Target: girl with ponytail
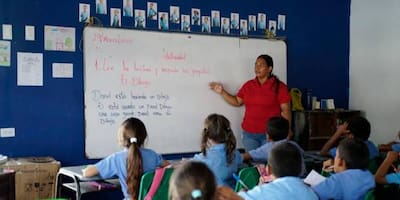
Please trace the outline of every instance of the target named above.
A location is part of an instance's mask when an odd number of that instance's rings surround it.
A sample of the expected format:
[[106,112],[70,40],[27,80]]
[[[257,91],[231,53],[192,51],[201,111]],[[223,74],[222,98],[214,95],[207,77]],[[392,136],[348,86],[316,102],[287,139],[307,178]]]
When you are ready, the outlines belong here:
[[124,149],[105,158],[94,165],[88,166],[83,172],[83,176],[88,177],[99,175],[103,178],[107,179],[117,175],[124,195],[125,200],[136,200],[138,197],[139,186],[141,175],[145,172],[154,170],[160,166],[166,166],[168,163],[162,159],[160,155],[150,149],[143,148],[143,145],[147,137],[147,132],[144,124],[139,118],[127,118],[121,125],[118,132],[118,137],[119,143]]
[[225,185],[229,186],[233,188],[235,184],[232,174],[237,172],[239,167],[242,163],[242,158],[239,152],[236,148],[236,140],[232,130],[228,119],[222,115],[216,114],[211,114],[205,119],[204,128],[202,133],[201,146],[201,153],[195,155],[193,160],[201,161],[205,163],[213,172],[216,177],[216,181],[218,185]]

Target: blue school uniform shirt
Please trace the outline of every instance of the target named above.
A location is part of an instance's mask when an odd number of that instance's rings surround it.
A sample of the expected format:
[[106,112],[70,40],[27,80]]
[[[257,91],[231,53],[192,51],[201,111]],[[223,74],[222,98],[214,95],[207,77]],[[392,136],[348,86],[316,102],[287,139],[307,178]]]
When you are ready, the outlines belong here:
[[209,24],[204,23],[203,25],[202,23],[202,32],[206,32],[209,33],[210,32],[210,28]]
[[219,17],[213,17],[212,20],[212,26],[215,27],[219,27],[220,26],[220,22]]
[[136,27],[140,28],[144,28],[144,24],[145,20],[143,16],[138,16],[135,18],[136,22]]
[[237,194],[243,198],[243,199],[248,200],[261,200],[265,199],[272,200],[287,200],[291,199],[302,200],[318,200],[317,196],[312,189],[305,184],[300,178],[296,177],[292,177],[288,176],[289,177],[284,177],[278,178],[273,181],[269,183],[260,185],[248,191],[244,192],[240,192]]
[[98,3],[96,7],[96,13],[99,14],[106,14],[105,5],[100,3]]
[[205,163],[212,171],[216,177],[217,185],[225,185],[233,188],[235,184],[235,181],[232,174],[237,172],[239,166],[243,163],[242,158],[238,150],[233,151],[234,157],[230,165],[227,164],[226,157],[225,144],[215,144],[206,150],[206,156],[201,153],[195,155],[192,160],[200,161]]
[[174,23],[179,23],[179,17],[177,13],[172,13],[170,17],[170,21]]
[[261,29],[265,29],[265,21],[258,21],[258,28]]
[[167,19],[161,18],[160,21],[160,29],[163,30],[168,30],[168,28]]
[[229,34],[229,28],[228,24],[222,24],[221,29],[221,33],[225,34]]
[[251,31],[255,31],[256,30],[255,23],[254,21],[250,21],[249,24],[249,30]]
[[389,174],[388,174],[385,176],[386,180],[388,183],[389,184],[399,184],[400,186],[400,173],[391,173]]
[[189,31],[190,29],[190,25],[188,21],[183,21],[182,24],[182,31]]
[[80,22],[86,22],[89,16],[88,12],[82,12],[80,16]]
[[150,8],[148,11],[148,17],[152,19],[155,19],[155,17],[157,14],[156,10],[154,8]]
[[200,16],[195,14],[195,15],[192,16],[193,24],[196,25],[200,25]]
[[288,142],[295,145],[299,150],[302,156],[302,170],[300,175],[298,176],[302,176],[306,175],[306,169],[304,161],[303,156],[304,151],[298,145],[298,144],[292,141],[286,140],[288,139],[282,139],[284,140],[275,141],[271,141],[266,143],[260,147],[257,148],[248,152],[250,155],[253,161],[258,162],[266,163],[268,160],[269,153],[274,145],[284,142]]
[[247,27],[241,27],[240,31],[240,35],[248,35]]
[[368,170],[354,169],[349,169],[342,172],[334,174],[322,182],[317,185],[313,186],[312,188],[317,194],[321,200],[329,199],[352,200],[363,200],[366,193],[375,187],[375,182],[374,177]]
[[113,27],[119,27],[119,17],[114,15],[113,18],[112,28]]
[[130,6],[126,6],[123,8],[124,14],[124,16],[127,16],[132,17],[133,15],[132,8]]
[[397,144],[394,144],[391,146],[393,151],[400,152],[400,143],[395,143]]
[[[371,159],[375,158],[379,156],[379,152],[376,146],[372,142],[368,140],[369,141],[364,141],[368,148],[369,152],[369,159]],[[336,153],[337,147],[335,147],[331,149],[330,148],[329,152],[332,157],[335,157],[336,155]]]
[[[127,159],[128,153],[127,149],[122,150],[124,151],[117,152],[107,157],[95,164],[100,176],[105,179],[107,179],[116,176],[118,177],[125,198],[129,199],[130,195],[127,192],[127,186],[126,182],[127,176]],[[154,170],[162,164],[162,160],[161,156],[152,150],[151,149],[141,148],[140,150],[142,158],[143,173]]]
[[234,19],[235,20],[231,20],[231,28],[234,29],[239,29],[239,25],[238,20]]

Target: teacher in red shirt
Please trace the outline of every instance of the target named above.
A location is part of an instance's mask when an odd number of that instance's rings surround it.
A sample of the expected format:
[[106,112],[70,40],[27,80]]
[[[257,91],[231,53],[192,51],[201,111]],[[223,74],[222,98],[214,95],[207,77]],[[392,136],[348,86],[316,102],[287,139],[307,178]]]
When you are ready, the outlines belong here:
[[[233,95],[224,90],[223,85],[217,82],[213,82],[209,83],[210,88],[222,96],[227,103],[234,106],[245,106],[245,114],[241,126],[243,130],[242,135],[242,142],[246,151],[250,151],[259,147],[266,143],[266,138],[265,134],[267,121],[272,117],[277,116],[282,116],[291,122],[290,95],[286,84],[281,81],[272,73],[273,69],[273,60],[271,56],[267,55],[261,55],[257,57],[254,68],[256,77],[243,84],[236,95]],[[290,130],[289,137],[292,135]]]

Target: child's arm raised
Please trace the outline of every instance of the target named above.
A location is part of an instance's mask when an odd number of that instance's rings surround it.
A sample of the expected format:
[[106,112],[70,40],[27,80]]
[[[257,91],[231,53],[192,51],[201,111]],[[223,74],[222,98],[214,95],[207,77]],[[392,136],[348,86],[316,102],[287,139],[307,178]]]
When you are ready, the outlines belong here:
[[393,151],[389,151],[391,152],[388,152],[386,157],[382,164],[380,166],[375,174],[375,181],[380,184],[386,184],[389,182],[386,180],[386,176],[389,169],[392,165],[393,162],[397,160],[398,156],[398,153]]
[[327,141],[323,147],[320,152],[321,155],[330,155],[329,152],[329,151],[334,145],[341,137],[350,132],[347,129],[347,122],[344,123],[338,127],[336,131],[331,138]]

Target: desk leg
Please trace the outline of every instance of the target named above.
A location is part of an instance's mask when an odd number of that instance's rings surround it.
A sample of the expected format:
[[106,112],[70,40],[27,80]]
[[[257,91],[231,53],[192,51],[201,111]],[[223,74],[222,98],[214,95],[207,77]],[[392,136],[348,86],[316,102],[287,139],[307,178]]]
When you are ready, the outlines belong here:
[[77,190],[76,191],[76,200],[80,200],[81,199],[81,195],[80,182],[78,177],[76,176],[74,176],[74,181],[76,185]]
[[62,179],[62,175],[59,173],[57,173],[56,180],[55,194],[55,198],[60,197],[61,195]]

